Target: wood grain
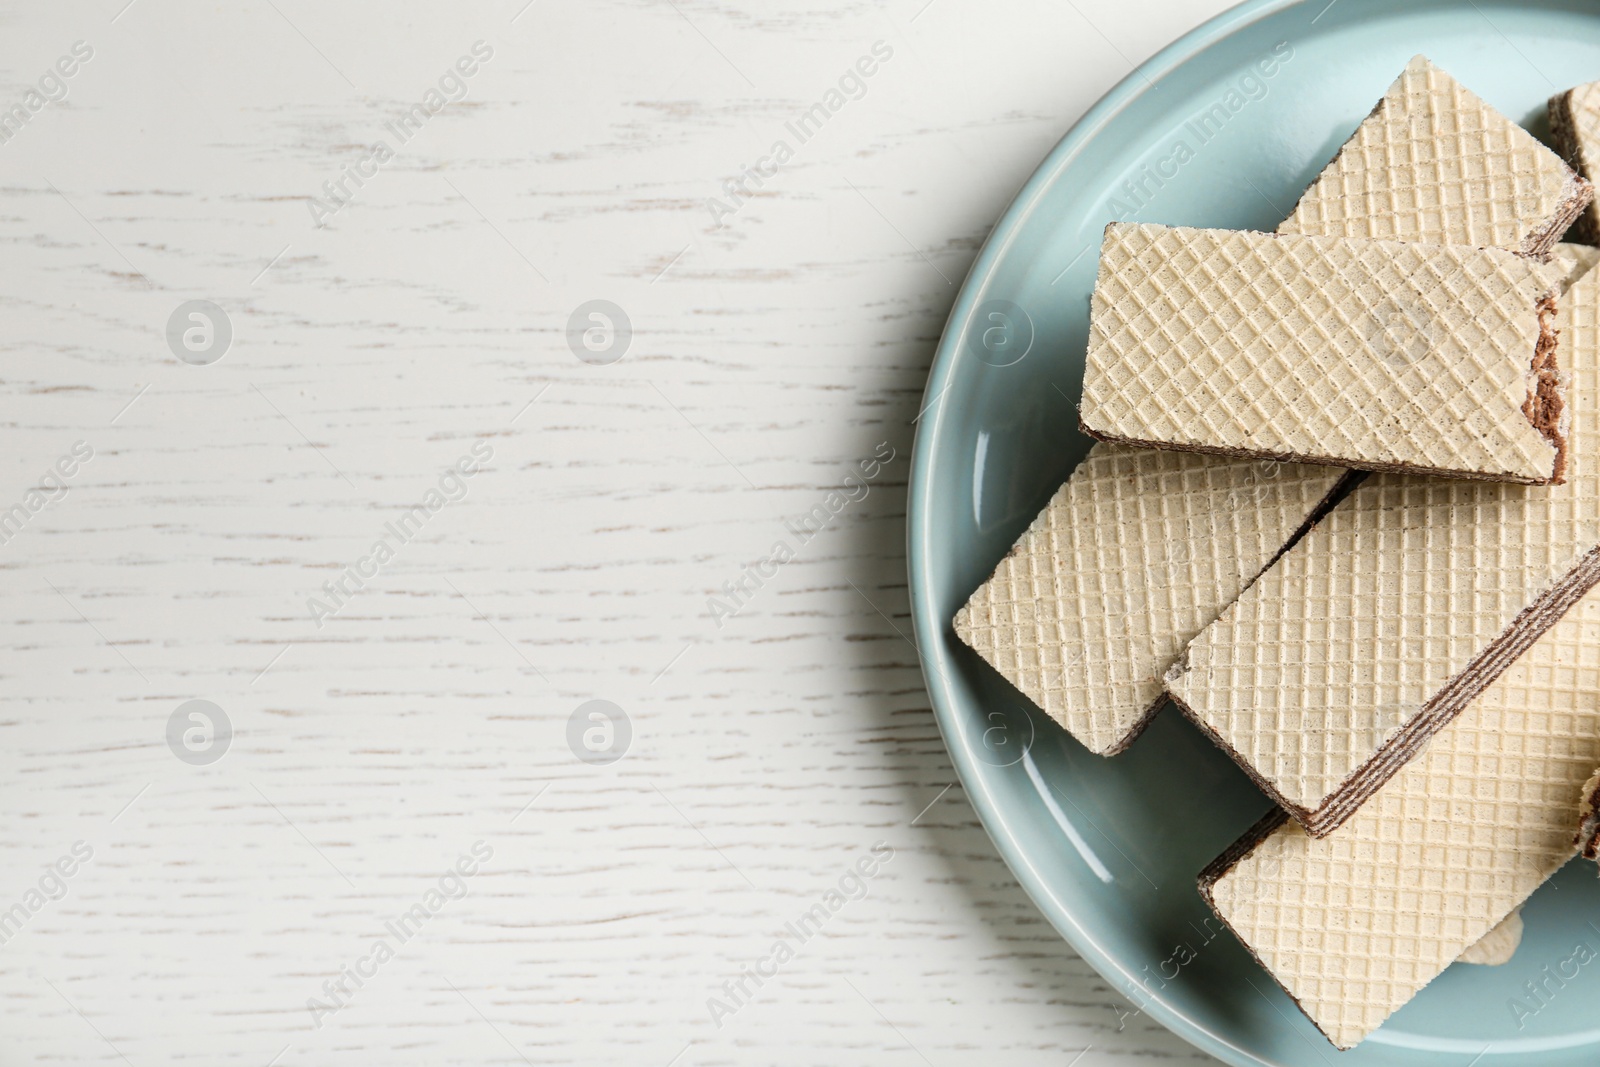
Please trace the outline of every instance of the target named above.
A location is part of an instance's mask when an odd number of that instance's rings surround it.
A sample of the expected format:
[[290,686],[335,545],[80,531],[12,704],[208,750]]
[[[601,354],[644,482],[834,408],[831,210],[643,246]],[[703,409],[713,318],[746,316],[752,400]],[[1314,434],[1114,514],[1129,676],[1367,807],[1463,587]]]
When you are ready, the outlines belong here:
[[[0,948],[0,1063],[959,1063],[1107,1063],[1203,1058],[1144,1017],[1117,1031],[1122,1000],[1053,934],[996,856],[951,772],[908,641],[903,522],[912,422],[945,313],[987,229],[1048,147],[1134,63],[1223,4],[1152,0],[988,7],[959,0],[730,6],[712,2],[255,4],[111,0],[13,8],[0,41],[5,101],[17,100],[78,40],[94,49],[67,89],[0,148],[5,334],[0,512],[82,440],[94,455],[0,550],[6,617],[0,733],[0,912],[14,905],[80,840],[94,856]],[[306,605],[479,440],[494,458],[320,628]],[[714,1025],[706,1004],[881,840],[894,858],[733,1016]],[[880,40],[894,56],[720,227],[706,204]],[[898,457],[719,628],[706,606],[883,441]],[[320,228],[307,206],[480,39],[494,56]],[[480,840],[493,857],[320,1026],[306,1006]],[[190,299],[214,300],[229,315],[234,341],[219,363],[191,367],[167,350],[167,317]],[[194,697],[222,706],[236,731],[221,761],[191,767],[168,750],[167,719]],[[635,333],[622,361],[594,367],[568,348],[567,317],[592,298],[623,306]],[[596,697],[621,706],[634,732],[624,759],[592,767],[568,750],[568,716]]]

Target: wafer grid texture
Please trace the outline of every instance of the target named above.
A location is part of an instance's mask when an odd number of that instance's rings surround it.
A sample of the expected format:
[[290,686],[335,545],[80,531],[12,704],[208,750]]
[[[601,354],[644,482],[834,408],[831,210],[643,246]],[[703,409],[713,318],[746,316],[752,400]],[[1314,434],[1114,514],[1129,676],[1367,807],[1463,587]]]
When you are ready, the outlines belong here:
[[1421,56],[1414,57],[1375,109],[1308,190],[1280,231],[1504,248],[1529,254],[1543,254],[1555,243],[1587,201],[1580,182],[1559,156]]
[[[1574,284],[1557,317],[1565,354],[1571,361],[1575,440],[1565,485],[1549,487],[1446,481],[1409,475],[1375,475],[1359,486],[1195,639],[1168,678],[1168,689],[1191,717],[1229,750],[1297,818],[1373,789],[1399,765],[1379,762],[1381,749],[1422,713],[1425,705],[1509,628],[1523,610],[1569,576],[1600,540],[1600,378],[1600,273],[1590,273]],[[1309,822],[1316,833],[1332,827]]]
[[1600,760],[1600,592],[1591,591],[1334,834],[1315,840],[1294,822],[1284,823],[1205,890],[1215,910],[1338,1048],[1353,1047],[1526,899],[1572,856],[1573,798]]
[[1111,754],[1126,746],[1163,699],[1161,675],[1179,651],[1294,533],[1338,481],[1339,473],[1320,468],[1143,450],[1103,444],[1095,446],[994,572],[955,617],[955,632],[1014,685],[1095,753]]
[[[990,612],[993,599],[1015,602],[1007,558],[991,580],[1008,586],[1002,590],[980,588],[956,620],[955,632],[1009,681],[1094,751],[1110,755],[1129,745],[1161,699],[1162,676],[1176,654],[1239,595],[1346,479],[1347,471],[1314,465],[1280,464],[1277,512],[1263,519],[1283,532],[1280,540],[1251,535],[1230,539],[1221,525],[1214,539],[1189,545],[1188,551],[1200,566],[1192,589],[1195,626],[1186,630],[1166,629],[1156,617],[1133,615],[1124,625],[1127,641],[1064,646],[1065,625],[999,622]],[[1568,204],[1543,197],[1527,226],[1504,242],[1471,239],[1479,232],[1464,213],[1413,212],[1402,224],[1386,215],[1380,190],[1403,181],[1356,173],[1363,167],[1383,165],[1375,153],[1341,152],[1278,232],[1373,238],[1409,237],[1444,244],[1496,244],[1515,249],[1523,246],[1526,233],[1554,226]],[[1240,492],[1250,493],[1261,471],[1255,462],[1195,454],[1176,461],[1169,453],[1096,444],[1089,458],[1119,456],[1118,462],[1084,463],[1073,476],[1073,495],[1099,491],[1141,496],[1159,492],[1175,465],[1216,485],[1229,482]],[[1408,77],[1402,74],[1380,108],[1362,122],[1355,139],[1395,139],[1397,134],[1368,129],[1376,123],[1422,128],[1433,119],[1409,115],[1410,108],[1443,109],[1444,123],[1452,106],[1483,107],[1471,94],[1436,96],[1400,92]],[[1060,557],[1061,587],[1088,580],[1072,569],[1089,566],[1111,589],[1165,580],[1140,571],[1117,570],[1124,555],[1084,551],[1080,560]],[[1116,530],[1129,561],[1164,557],[1174,531],[1158,514],[1146,525],[1126,524]],[[1494,203],[1488,213],[1500,219],[1529,209],[1513,195],[1518,183],[1506,187],[1478,186],[1472,195],[1511,190],[1512,200]],[[1064,486],[1022,538],[1025,545],[1063,500]],[[1046,621],[1079,608],[1063,600],[1041,609]],[[1064,660],[1077,663],[1075,681],[1053,671]],[[1426,148],[1423,153],[1442,167],[1452,166],[1444,152]],[[1095,491],[1089,484],[1103,477],[1120,483]],[[1347,187],[1373,189],[1372,195],[1346,193]],[[1127,670],[1129,659],[1138,657],[1144,668]],[[1533,154],[1542,169],[1552,158]],[[1480,121],[1510,123],[1496,114]],[[1017,618],[1028,620],[1027,608],[1017,608]],[[1214,577],[1214,585],[1199,579],[1206,573]]]
[[1533,483],[1551,480],[1558,451],[1523,411],[1541,330],[1538,302],[1557,287],[1564,271],[1500,250],[1114,223],[1107,229],[1094,298],[1081,418],[1088,432],[1105,439],[1379,469],[1419,469]]

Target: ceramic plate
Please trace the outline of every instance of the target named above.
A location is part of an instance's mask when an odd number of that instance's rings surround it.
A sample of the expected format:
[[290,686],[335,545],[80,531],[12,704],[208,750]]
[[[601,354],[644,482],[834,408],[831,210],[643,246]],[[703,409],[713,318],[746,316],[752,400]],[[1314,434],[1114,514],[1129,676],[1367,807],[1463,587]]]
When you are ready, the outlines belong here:
[[1139,1009],[1228,1063],[1376,1067],[1479,1063],[1496,1067],[1594,1067],[1600,1056],[1600,960],[1536,1000],[1526,986],[1571,958],[1580,942],[1600,953],[1600,883],[1592,866],[1571,864],[1533,898],[1526,912],[1527,934],[1514,960],[1500,967],[1453,966],[1355,1051],[1338,1053],[1211,914],[1195,891],[1195,875],[1267,809],[1267,802],[1232,763],[1168,707],[1127,753],[1109,760],[1089,754],[956,640],[949,620],[1086,452],[1089,442],[1074,431],[1100,231],[1112,219],[1273,230],[1414,53],[1423,52],[1492,104],[1544,137],[1544,100],[1557,90],[1600,77],[1600,8],[1573,3],[1448,0],[1395,5],[1374,0],[1245,3],[1184,37],[1140,67],[1085,116],[1045,160],[996,227],[960,293],[932,368],[914,457],[909,522],[910,585],[926,680],[945,738],[970,797],[1013,872],[1063,936]]

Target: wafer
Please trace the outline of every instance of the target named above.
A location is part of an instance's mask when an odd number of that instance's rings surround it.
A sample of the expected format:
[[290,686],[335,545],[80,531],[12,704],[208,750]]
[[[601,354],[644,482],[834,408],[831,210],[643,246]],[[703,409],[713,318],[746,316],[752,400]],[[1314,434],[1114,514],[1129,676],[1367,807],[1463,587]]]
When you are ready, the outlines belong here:
[[1093,301],[1079,428],[1100,440],[1226,455],[1538,484],[1560,481],[1565,443],[1561,378],[1556,371],[1555,288],[1564,271],[1501,249],[1115,223],[1107,226]]
[[[956,633],[997,671],[1094,751],[1110,755],[1128,746],[1163,703],[1162,676],[1177,652],[1241,593],[1352,476],[1345,470],[1304,464],[1268,464],[1195,454],[1176,459],[1171,453],[1098,444],[953,622]],[[1559,159],[1420,57],[1412,61],[1305,195],[1278,232],[1424,241],[1541,251],[1547,233],[1559,234],[1574,207],[1566,173]],[[1169,588],[1166,576],[1148,574],[1149,561],[1168,559],[1173,539],[1198,532],[1203,536],[1182,551],[1190,562],[1181,579],[1190,602],[1186,621],[1154,609],[1121,614],[1114,627],[1119,639],[1067,646],[1072,627],[1061,619],[1079,611],[1074,589]],[[1122,501],[1113,545],[1069,557],[1043,555],[1041,530],[1070,514],[1069,500],[1097,500],[1108,495]],[[1205,493],[1232,509],[1253,502],[1263,481],[1271,483],[1260,503],[1265,515],[1236,529],[1232,517],[1191,510],[1177,523],[1168,507],[1151,505],[1178,483],[1200,488],[1178,495],[1186,503]],[[1037,608],[1017,607],[1019,556],[1031,567],[1056,567],[1053,580],[1061,595]],[[1482,130],[1480,137],[1436,137],[1432,130]],[[1575,271],[1588,253],[1571,252],[1564,261]],[[1472,205],[1472,210],[1438,211],[1440,204]]]
[[[1600,164],[1600,82],[1591,82],[1551,97],[1548,106],[1552,137],[1556,148],[1579,174],[1592,182]],[[1572,236],[1586,244],[1600,243],[1600,208],[1591,202],[1576,219],[1572,229]]]
[[1348,495],[1191,643],[1167,675],[1167,689],[1182,709],[1315,837],[1330,833],[1600,578],[1600,445],[1600,318],[1600,272],[1590,272],[1572,286],[1557,318],[1576,396],[1573,434],[1591,450],[1569,457],[1566,485],[1546,487],[1444,481],[1407,475],[1375,474]]
[[1213,909],[1337,1047],[1352,1048],[1523,902],[1573,855],[1573,799],[1600,760],[1600,589],[1586,595],[1431,741],[1427,749],[1383,786],[1348,822],[1326,838],[1314,839],[1280,812],[1268,817],[1201,874],[1200,889]]
[[1091,750],[1109,756],[1129,745],[1164,701],[1161,676],[1176,655],[1265,566],[1338,486],[1343,474],[1322,468],[1143,450],[1105,444],[1095,446],[986,581],[954,618],[954,631],[1017,688]]
[[1546,254],[1590,202],[1594,190],[1554,152],[1419,54],[1414,56],[1377,105],[1307,191],[1280,231],[1504,248],[1537,257]]
[[1513,911],[1476,942],[1463,951],[1456,960],[1461,963],[1486,966],[1498,966],[1510,961],[1520,944],[1525,929],[1519,909]]
[[1564,293],[1576,280],[1600,262],[1600,247],[1566,242],[1562,242],[1552,250],[1550,262],[1561,271],[1559,290]]

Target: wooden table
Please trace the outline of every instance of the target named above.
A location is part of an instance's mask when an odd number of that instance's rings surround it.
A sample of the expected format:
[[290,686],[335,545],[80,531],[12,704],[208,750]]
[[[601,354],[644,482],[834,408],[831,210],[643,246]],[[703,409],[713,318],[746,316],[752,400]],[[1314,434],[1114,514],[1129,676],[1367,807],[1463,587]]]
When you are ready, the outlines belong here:
[[10,125],[0,148],[4,180],[3,708],[1,712],[0,1063],[267,1064],[1105,1064],[1204,1058],[1142,1016],[1059,941],[998,859],[951,771],[909,642],[903,529],[909,454],[926,371],[957,286],[999,212],[1046,151],[1131,66],[1224,5],[1216,0],[721,5],[700,1],[355,4],[103,1],[14,7],[0,44]]

